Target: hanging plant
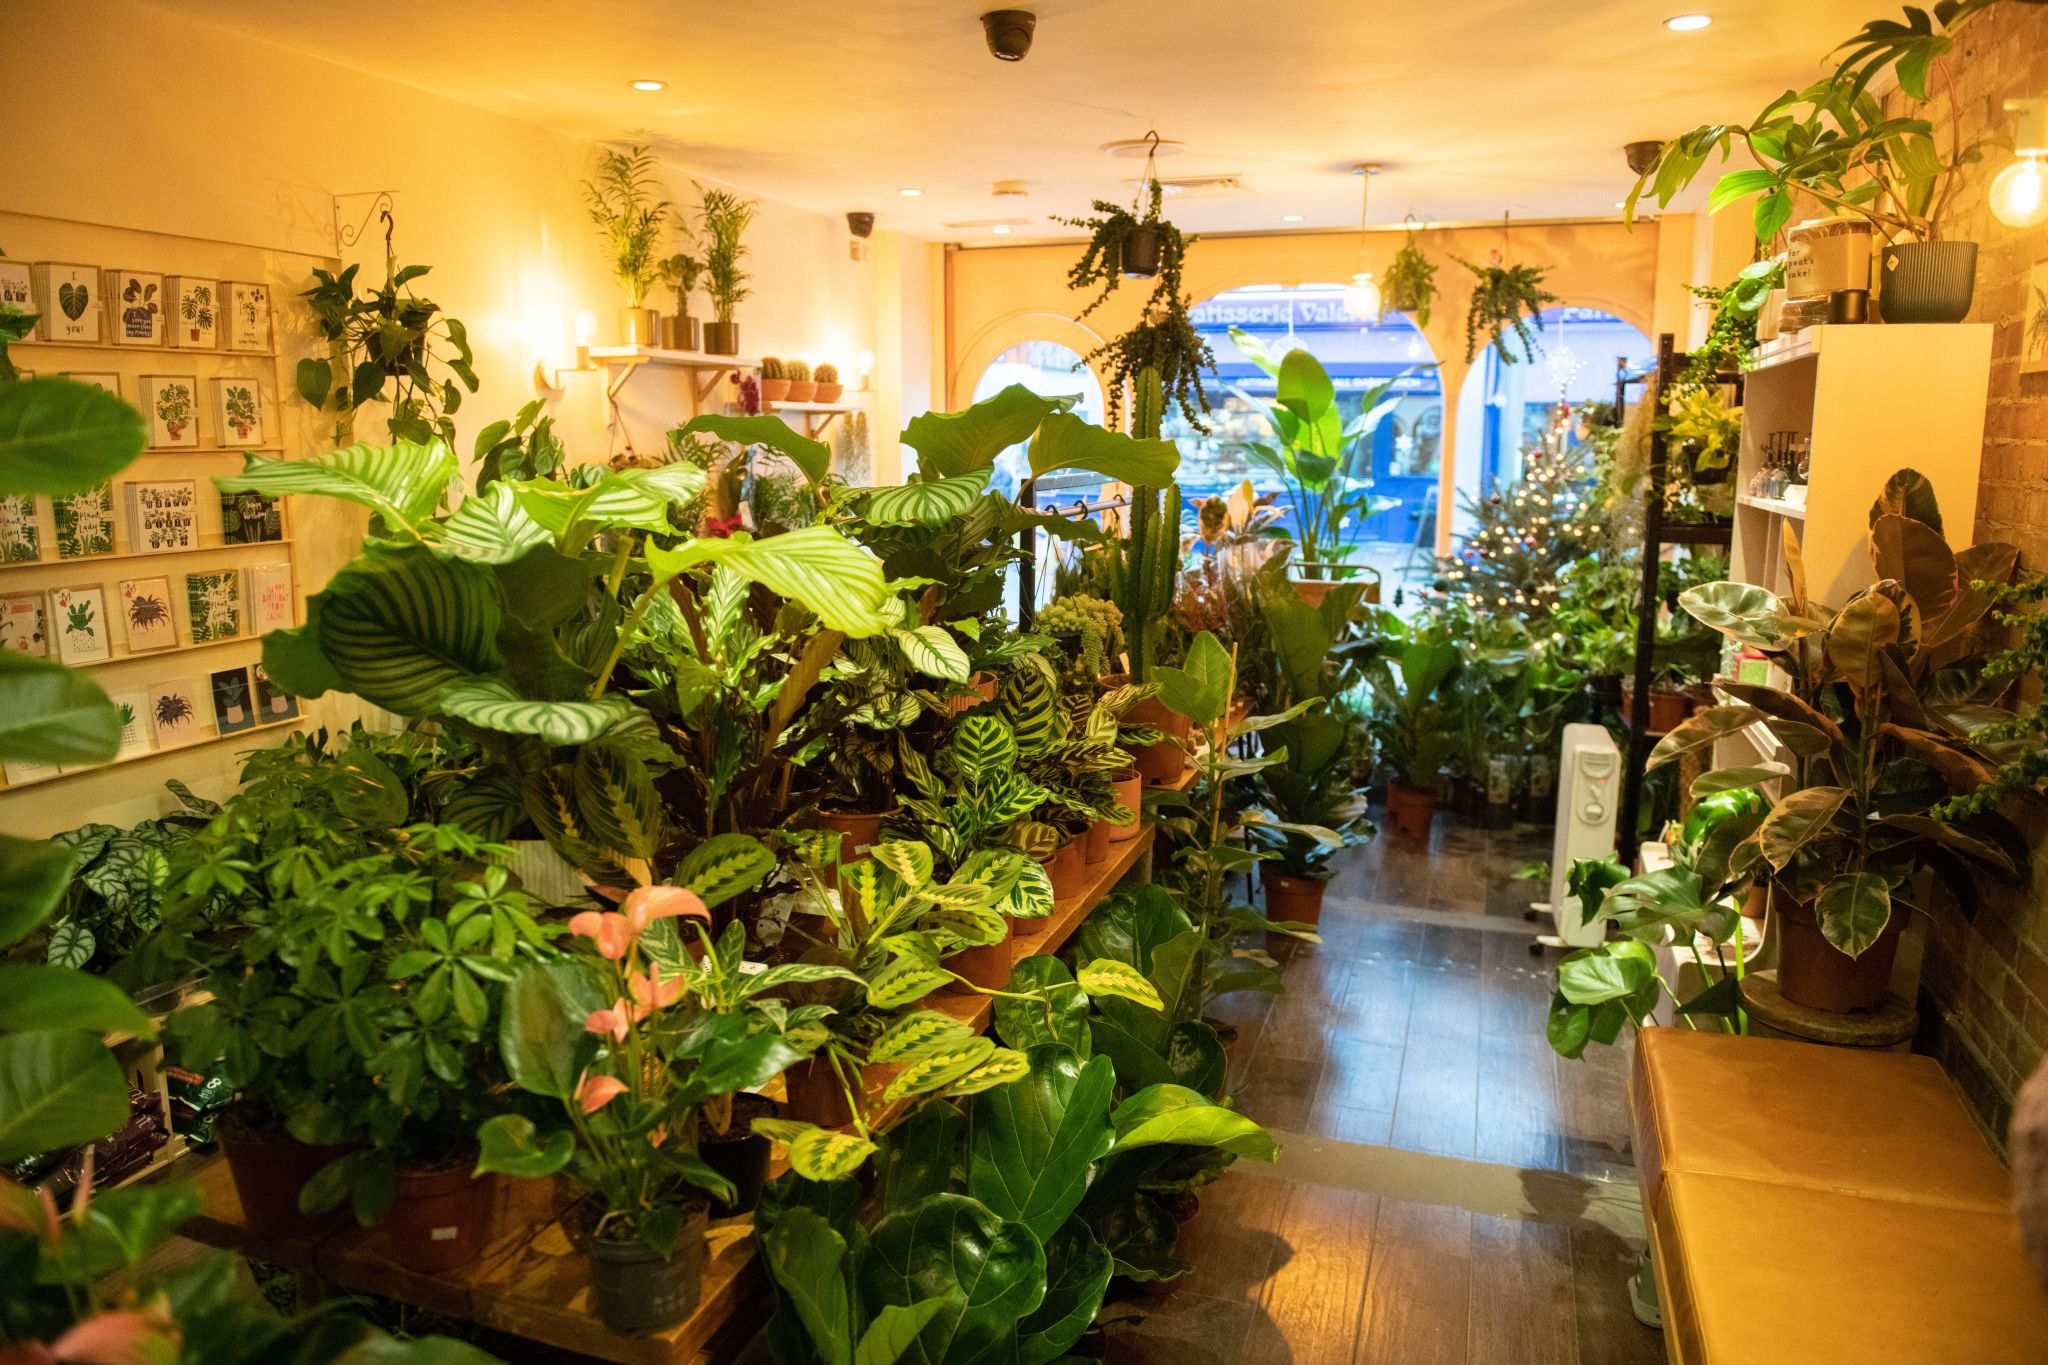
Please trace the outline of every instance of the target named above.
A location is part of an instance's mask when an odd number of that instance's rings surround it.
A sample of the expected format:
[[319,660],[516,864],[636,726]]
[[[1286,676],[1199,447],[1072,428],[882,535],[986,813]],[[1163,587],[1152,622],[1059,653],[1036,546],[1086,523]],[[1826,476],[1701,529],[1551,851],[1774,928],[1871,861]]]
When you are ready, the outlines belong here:
[[336,414],[335,439],[342,445],[352,441],[357,410],[376,401],[390,404],[386,427],[392,439],[424,443],[437,436],[452,446],[456,437],[453,416],[460,408],[464,391],[475,394],[479,385],[464,324],[410,288],[410,282],[430,272],[425,265],[399,266],[388,253],[386,282],[359,295],[356,291],[357,264],[352,264],[337,274],[315,267],[316,286],[299,294],[311,308],[317,333],[329,346],[327,357],[300,359],[295,372],[295,390],[310,405]]
[[1405,243],[1394,256],[1385,274],[1379,318],[1382,322],[1390,312],[1404,312],[1412,315],[1418,327],[1426,327],[1430,319],[1432,304],[1438,292],[1434,282],[1437,266],[1423,255],[1419,246],[1419,231],[1411,226]]
[[1783,263],[1770,259],[1751,263],[1725,288],[1686,286],[1696,298],[1715,304],[1714,318],[1703,342],[1693,349],[1688,367],[1678,382],[1680,387],[1691,388],[1714,383],[1720,374],[1740,368],[1757,343],[1758,315],[1772,291],[1783,283]]
[[1121,423],[1126,390],[1148,366],[1158,369],[1166,392],[1195,431],[1206,433],[1207,400],[1200,376],[1214,365],[1213,353],[1192,324],[1181,278],[1187,248],[1193,241],[1161,216],[1163,190],[1147,164],[1149,192],[1141,218],[1136,204],[1127,208],[1105,201],[1095,201],[1093,217],[1058,219],[1066,225],[1088,229],[1090,237],[1082,258],[1069,270],[1069,287],[1081,291],[1099,286],[1101,291],[1076,317],[1085,318],[1108,300],[1126,276],[1156,280],[1145,305],[1144,320],[1125,333],[1107,341],[1084,357],[1084,363],[1100,362],[1106,367],[1108,419],[1111,426]]
[[[1454,257],[1477,277],[1466,320],[1467,349],[1465,358],[1468,364],[1476,358],[1482,334],[1488,336],[1506,365],[1534,359],[1535,340],[1530,324],[1542,330],[1541,308],[1561,300],[1541,287],[1547,268],[1502,264],[1483,266]],[[1518,357],[1507,343],[1506,334],[1511,329],[1521,342],[1522,354]]]

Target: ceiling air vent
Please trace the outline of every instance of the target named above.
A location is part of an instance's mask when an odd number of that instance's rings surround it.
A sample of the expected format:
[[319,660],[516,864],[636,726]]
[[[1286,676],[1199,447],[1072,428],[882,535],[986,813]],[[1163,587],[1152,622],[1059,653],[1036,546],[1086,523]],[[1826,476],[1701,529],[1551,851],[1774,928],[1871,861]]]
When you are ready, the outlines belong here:
[[[1226,174],[1161,177],[1160,183],[1166,196],[1185,198],[1231,198],[1254,197],[1257,191],[1241,174]],[[1141,182],[1134,179],[1126,182],[1136,188]]]

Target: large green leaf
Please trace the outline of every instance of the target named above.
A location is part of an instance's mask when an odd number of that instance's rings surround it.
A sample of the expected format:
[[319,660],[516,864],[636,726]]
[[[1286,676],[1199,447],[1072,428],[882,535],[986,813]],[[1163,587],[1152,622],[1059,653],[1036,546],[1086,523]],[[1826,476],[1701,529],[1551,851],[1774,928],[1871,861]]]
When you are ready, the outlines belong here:
[[1160,665],[1153,667],[1153,681],[1159,685],[1159,700],[1168,710],[1188,718],[1198,727],[1206,727],[1224,715],[1231,701],[1233,667],[1230,655],[1212,633],[1205,630],[1190,645],[1183,669]]
[[419,535],[460,468],[456,454],[438,440],[422,444],[402,440],[385,449],[363,443],[301,459],[272,458],[249,453],[242,473],[214,480],[222,491],[254,491],[270,495],[290,494],[331,496],[370,508],[382,519],[387,532]]
[[[1015,995],[998,997],[992,1002],[995,1032],[1005,1045],[1028,1053],[1044,1045],[1062,1045],[1084,1061],[1092,1050],[1088,1024],[1088,996],[1075,986],[1071,971],[1056,957],[1034,954],[1015,963],[1007,989]],[[1043,991],[1043,998],[1016,998]]]
[[1108,1250],[1082,1220],[1071,1219],[1046,1241],[1047,1289],[1039,1307],[1019,1325],[1019,1365],[1048,1365],[1063,1358],[1087,1331],[1100,1308],[1115,1266]]
[[1155,985],[1129,964],[1106,958],[1089,961],[1080,967],[1077,977],[1078,983],[1090,996],[1119,998],[1155,1010],[1163,1010],[1165,1005]]
[[927,1051],[906,1063],[883,1091],[884,1102],[889,1102],[915,1095],[935,1093],[945,1089],[990,1061],[998,1052],[997,1045],[990,1038],[976,1036]]
[[892,1304],[884,1306],[873,1318],[854,1349],[853,1365],[894,1365],[917,1340],[927,1324],[944,1306],[943,1300],[931,1299],[909,1307]]
[[1868,691],[1884,677],[1884,671],[1879,654],[1899,642],[1901,625],[1899,609],[1889,598],[1875,592],[1857,596],[1839,612],[1826,636],[1826,651],[1829,661],[1859,695]]
[[1751,584],[1723,581],[1686,589],[1679,602],[1695,619],[1741,643],[1767,649],[1781,649],[1818,628],[1816,623],[1794,617],[1774,594]]
[[1787,795],[1778,802],[1758,830],[1758,840],[1763,856],[1772,868],[1782,870],[1799,850],[1826,832],[1849,797],[1849,789],[1833,786],[1807,788]]
[[1171,440],[1141,439],[1101,427],[1070,413],[1058,413],[1045,417],[1029,447],[1028,456],[1033,477],[1064,468],[1083,469],[1133,486],[1160,487],[1172,482],[1180,458],[1177,448]]
[[1029,438],[1049,416],[1072,404],[1072,399],[1044,398],[1021,385],[1013,385],[957,414],[926,413],[909,421],[900,440],[917,452],[919,469],[950,478],[989,468],[1002,451]]
[[913,630],[895,630],[890,633],[907,661],[918,671],[929,676],[960,683],[968,682],[972,672],[972,666],[965,652],[944,626],[933,624],[919,627]]
[[319,603],[317,642],[340,685],[379,706],[409,717],[435,713],[445,685],[495,671],[502,662],[495,640],[501,621],[500,603],[489,572],[476,565],[444,558],[420,546],[372,551],[342,570],[315,600]]
[[827,526],[814,526],[759,539],[743,535],[689,540],[672,549],[648,546],[647,559],[657,577],[666,582],[695,564],[716,563],[811,609],[830,628],[857,638],[881,634],[896,623],[883,607],[893,596],[879,559]]
[[102,690],[84,674],[13,649],[0,649],[0,761],[81,764],[105,762],[118,752],[122,727],[121,716]]
[[861,492],[860,511],[862,519],[873,526],[939,526],[958,518],[970,510],[987,489],[989,476],[987,469],[949,478],[865,490]]
[[1859,872],[1836,877],[1822,887],[1814,902],[1814,912],[1824,936],[1835,947],[1852,958],[1858,957],[1877,941],[1890,919],[1892,908],[1889,884],[1883,876],[1873,872]]
[[574,1154],[575,1133],[566,1127],[543,1134],[529,1117],[504,1112],[486,1120],[478,1129],[480,1153],[472,1175],[502,1173],[521,1179],[542,1179],[553,1175],[565,1168]]
[[1089,1184],[1093,1163],[1108,1153],[1115,1139],[1108,1114],[1116,1077],[1110,1059],[1098,1056],[1084,1064],[1071,1050],[1054,1043],[1029,1050],[1030,1073],[1023,1080],[982,1093],[973,1100],[969,1127],[967,1192],[1001,1217],[1026,1225],[1042,1242],[1048,1239],[1080,1204]]
[[522,507],[514,490],[502,481],[489,486],[481,495],[465,499],[450,517],[440,524],[433,543],[445,553],[483,564],[509,564],[534,548],[553,543],[549,532]]
[[766,1268],[805,1332],[819,1365],[851,1365],[854,1323],[845,1265],[847,1252],[846,1242],[825,1218],[807,1207],[787,1208],[757,1234]]
[[960,775],[967,783],[978,785],[991,781],[1002,773],[1014,770],[1018,761],[1018,747],[1012,730],[996,717],[977,709],[961,718],[951,742],[953,756]]
[[[644,763],[614,743],[586,743],[576,757],[574,792],[589,838],[615,857],[651,860],[662,842],[664,809]],[[603,701],[623,700],[609,695]]]
[[874,1143],[855,1134],[817,1127],[810,1127],[789,1141],[789,1156],[792,1170],[805,1179],[823,1182],[839,1180],[852,1176],[875,1150]]
[[992,1365],[1014,1359],[1019,1323],[1040,1305],[1046,1289],[1044,1249],[1026,1227],[1003,1220],[976,1201],[958,1194],[937,1194],[886,1215],[875,1227],[855,1273],[861,1302],[871,1316],[891,1304],[909,1307],[936,1298],[945,1303],[901,1358],[912,1365]]
[[1195,1019],[1175,1023],[1162,1048],[1154,1039],[1132,1031],[1146,1021],[1128,1005],[1116,1019],[1100,1013],[1090,1020],[1091,1043],[1096,1051],[1109,1057],[1116,1069],[1119,1085],[1129,1093],[1157,1084],[1176,1084],[1204,1094],[1219,1094],[1225,1077],[1226,1057],[1214,1028]]
[[103,1138],[121,1128],[129,1118],[129,1088],[125,1075],[98,1035],[74,1030],[29,1032],[0,1037],[0,1164]]
[[1112,1150],[1119,1153],[1147,1146],[1167,1144],[1200,1146],[1226,1151],[1241,1157],[1271,1162],[1277,1160],[1278,1150],[1270,1135],[1253,1120],[1207,1098],[1195,1090],[1177,1085],[1160,1085],[1146,1088],[1117,1106],[1111,1117],[1117,1136]]
[[0,495],[68,496],[92,490],[141,455],[147,437],[142,415],[115,394],[91,385],[53,377],[0,385]]
[[1653,769],[1675,760],[1687,753],[1707,746],[1765,720],[1763,713],[1748,705],[1717,705],[1695,712],[1664,736],[1652,750],[1646,767]]
[[726,833],[712,836],[685,855],[672,878],[674,884],[687,887],[698,894],[708,908],[715,907],[756,886],[776,868],[776,857],[757,837],[739,833]]
[[153,1038],[155,1030],[148,1016],[111,982],[64,967],[0,963],[0,1033],[36,1030],[84,1030],[101,1034],[124,1033],[143,1038]]
[[525,965],[506,987],[499,1037],[500,1052],[512,1081],[530,1093],[560,1099],[570,1097],[596,1049],[597,1038],[584,1027],[590,1014],[610,1006],[590,969],[575,961]]
[[59,903],[79,855],[76,849],[60,843],[25,840],[0,834],[0,948],[12,946],[43,922]]
[[735,417],[716,414],[703,414],[694,418],[681,428],[681,435],[703,433],[744,446],[763,445],[788,458],[813,484],[822,483],[830,472],[830,447],[824,443],[800,435],[779,418],[769,415]]
[[528,699],[497,678],[458,680],[441,688],[434,711],[463,719],[483,729],[534,736],[556,745],[587,744],[634,713],[633,704],[623,696],[611,693],[592,701],[548,701]]
[[908,1206],[929,1195],[951,1190],[956,1167],[967,1129],[967,1117],[957,1105],[941,1099],[929,1099],[918,1105],[882,1139],[875,1161],[876,1207],[883,1210]]
[[702,491],[705,473],[688,462],[678,461],[658,466],[611,472],[590,484],[577,486],[555,479],[532,479],[511,483],[520,509],[571,553],[579,549],[591,533],[604,529],[629,528],[659,533],[673,530],[669,510]]

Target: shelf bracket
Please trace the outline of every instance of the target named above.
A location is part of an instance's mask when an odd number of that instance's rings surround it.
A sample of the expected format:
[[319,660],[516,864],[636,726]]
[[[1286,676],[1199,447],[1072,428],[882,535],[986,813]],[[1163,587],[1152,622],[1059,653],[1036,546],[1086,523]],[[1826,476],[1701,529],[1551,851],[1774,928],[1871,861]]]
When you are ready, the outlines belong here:
[[697,408],[701,410],[718,384],[724,381],[728,374],[736,374],[737,370],[729,370],[724,367],[715,367],[700,372],[692,381]]

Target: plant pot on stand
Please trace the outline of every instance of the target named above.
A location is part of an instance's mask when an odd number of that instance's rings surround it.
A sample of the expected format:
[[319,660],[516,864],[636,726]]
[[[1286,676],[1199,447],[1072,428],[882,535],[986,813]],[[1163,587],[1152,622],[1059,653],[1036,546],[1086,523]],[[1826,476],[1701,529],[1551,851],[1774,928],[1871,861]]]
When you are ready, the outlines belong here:
[[571,1234],[589,1261],[593,1305],[604,1326],[624,1335],[642,1335],[662,1331],[684,1320],[698,1305],[707,1250],[708,1200],[699,1193],[685,1205],[673,1254],[665,1259],[637,1236],[624,1240],[597,1237],[593,1203],[579,1204],[570,1216],[577,1220]]
[[884,821],[899,813],[901,807],[885,812],[866,812],[840,811],[822,808],[814,815],[817,829],[840,832],[839,860],[840,874],[839,889],[843,897],[851,897],[853,888],[844,879],[844,868],[858,862],[867,861],[867,850],[879,841],[881,827]]
[[942,965],[965,981],[949,981],[941,989],[952,994],[968,994],[975,987],[987,990],[1001,990],[1009,984],[1013,965],[1014,922],[1004,916],[1005,931],[1001,939],[991,944],[973,946],[956,952],[944,959]]
[[1265,898],[1266,918],[1276,922],[1291,922],[1317,926],[1327,885],[1327,879],[1310,876],[1299,876],[1262,869],[1260,876]]
[[1113,789],[1118,803],[1132,812],[1131,820],[1123,824],[1109,823],[1107,837],[1111,843],[1125,842],[1137,837],[1142,829],[1142,802],[1144,786],[1144,775],[1133,767],[1116,774],[1113,780]]
[[671,315],[667,320],[671,348],[684,351],[699,351],[701,342],[700,321],[688,313]]
[[703,348],[706,353],[720,355],[737,355],[739,351],[739,334],[737,324],[730,321],[709,321],[703,325]]
[[278,1240],[310,1237],[339,1227],[346,1216],[346,1205],[316,1216],[300,1212],[299,1197],[305,1185],[322,1169],[349,1152],[347,1147],[303,1144],[282,1130],[246,1127],[225,1116],[218,1140],[246,1221],[259,1235]]
[[1080,840],[1068,837],[1044,863],[1056,901],[1069,900],[1079,895],[1086,886],[1085,856]]
[[839,1127],[851,1122],[852,1116],[846,1096],[828,1058],[813,1056],[791,1066],[783,1074],[787,1098],[786,1105],[789,1118],[823,1127]]
[[620,310],[619,321],[623,345],[656,348],[660,346],[660,320],[656,309],[641,307],[633,307]]
[[1778,984],[1782,997],[1794,1004],[1839,1014],[1879,1008],[1884,1003],[1907,916],[1903,908],[1894,904],[1889,921],[1871,946],[1854,959],[1836,948],[1822,933],[1811,902],[1798,900],[1775,889],[1770,900],[1780,948]]
[[1978,247],[1976,243],[1937,241],[1900,243],[1887,246],[1881,255],[1879,310],[1884,321],[1891,324],[1912,323],[1935,324],[1962,322],[1972,305]]
[[1387,806],[1389,822],[1396,832],[1407,838],[1425,840],[1429,837],[1437,802],[1435,790],[1412,788],[1401,782],[1395,780],[1388,787]]
[[471,1177],[476,1158],[473,1154],[438,1166],[399,1170],[392,1205],[383,1225],[395,1261],[419,1271],[437,1273],[453,1270],[477,1260],[489,1239],[493,1212],[498,1200],[500,1176]]

